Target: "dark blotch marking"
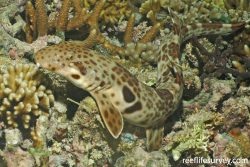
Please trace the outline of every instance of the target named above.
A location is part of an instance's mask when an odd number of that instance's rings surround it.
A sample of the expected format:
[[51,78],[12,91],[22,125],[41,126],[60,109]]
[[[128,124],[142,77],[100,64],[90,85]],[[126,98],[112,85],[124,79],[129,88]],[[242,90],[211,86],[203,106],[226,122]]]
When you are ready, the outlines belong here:
[[105,70],[103,71],[105,75],[108,75],[108,72]]
[[117,83],[119,85],[121,85],[121,82],[118,78]]
[[117,134],[118,132],[118,128],[116,127],[114,127],[114,133]]
[[116,119],[114,118],[112,118],[112,122],[115,124],[116,123]]
[[113,109],[114,108],[110,108],[110,113],[113,114],[115,113]]
[[107,60],[102,56],[100,56],[99,59],[103,60]]
[[104,117],[107,118],[108,118],[109,115],[106,109],[104,112]]
[[165,55],[161,57],[161,60],[164,61],[167,59],[167,55]]
[[116,75],[112,74],[111,75],[112,80],[115,80],[115,76]]
[[113,127],[113,123],[109,121],[108,120],[108,124],[111,129]]
[[116,66],[112,68],[112,71],[119,75],[120,74],[124,71],[123,70],[121,67],[118,67]]
[[[104,101],[102,100],[100,101],[102,105],[105,105]],[[96,91],[96,93],[97,93],[97,92]]]
[[165,103],[169,103],[171,105],[173,101],[173,96],[170,91],[169,91],[165,89],[156,89],[156,93],[163,99],[164,99]]
[[89,61],[85,60],[87,61],[84,61],[85,64],[89,64]]
[[80,76],[77,74],[72,74],[72,76],[71,74],[72,78],[76,79],[80,79]]
[[119,125],[121,125],[122,124],[120,120],[118,120],[117,123]]
[[130,81],[129,79],[128,84],[131,86],[135,85],[134,84],[131,79]]
[[94,65],[97,65],[97,63],[91,59],[90,58],[90,62]]
[[130,89],[126,86],[124,86],[122,90],[123,96],[125,101],[131,103],[129,102],[133,102],[135,100],[135,96]]
[[149,120],[147,119],[145,120],[140,121],[140,124],[144,124],[143,125],[147,124]]
[[53,68],[52,66],[51,71],[55,71],[56,70],[54,66]]
[[106,84],[104,83],[106,82],[102,81],[101,80],[100,87],[102,87]]
[[171,43],[169,46],[170,50],[169,55],[173,56],[177,58],[179,58],[179,45],[175,44],[176,43]]
[[165,51],[168,47],[168,44],[164,44],[166,45],[163,45],[161,49],[163,50],[161,51]]
[[125,82],[126,80],[126,79],[123,75],[121,78],[122,82]]
[[127,114],[132,113],[134,112],[142,109],[142,105],[140,101],[137,101],[135,104],[130,107],[126,108],[124,112]]
[[108,97],[104,94],[102,94],[103,99],[104,98],[106,98]]
[[221,24],[210,24],[204,23],[203,22],[202,27],[207,30],[216,29],[214,30],[222,28],[224,26]]
[[82,75],[86,75],[87,71],[86,69],[81,62],[74,62],[74,65],[77,66],[77,67],[81,73]]

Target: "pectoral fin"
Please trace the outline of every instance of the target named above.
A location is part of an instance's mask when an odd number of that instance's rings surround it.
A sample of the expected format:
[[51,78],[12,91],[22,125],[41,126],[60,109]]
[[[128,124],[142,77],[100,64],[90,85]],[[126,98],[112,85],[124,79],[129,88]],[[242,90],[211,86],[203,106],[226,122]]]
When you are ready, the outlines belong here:
[[105,125],[106,126],[108,130],[114,138],[118,138],[122,131],[123,127],[123,118],[120,112],[113,105],[106,96],[105,94],[99,94],[93,93],[93,95],[97,103],[100,113]]
[[164,130],[164,127],[162,126],[160,127],[154,128],[150,128],[146,129],[146,135],[147,141],[146,146],[147,144],[147,150],[150,151],[158,150],[161,147]]

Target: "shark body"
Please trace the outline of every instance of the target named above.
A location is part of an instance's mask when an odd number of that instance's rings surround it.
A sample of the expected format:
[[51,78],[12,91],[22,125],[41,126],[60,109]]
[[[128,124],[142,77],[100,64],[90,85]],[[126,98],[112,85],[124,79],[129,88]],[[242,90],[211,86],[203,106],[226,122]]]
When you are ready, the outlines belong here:
[[80,42],[65,42],[42,49],[36,53],[35,58],[37,63],[42,67],[62,75],[78,87],[88,91],[95,99],[105,125],[110,133],[114,138],[118,138],[122,131],[124,124],[124,119],[134,125],[146,128],[147,148],[150,151],[159,149],[161,145],[164,128],[164,124],[167,119],[176,109],[181,101],[183,90],[183,82],[182,71],[179,59],[180,55],[180,47],[182,42],[193,35],[197,36],[211,34],[226,34],[244,27],[245,23],[233,24],[197,24],[185,26],[173,22],[173,26],[171,32],[165,37],[162,40],[161,46],[159,48],[159,55],[155,55],[158,59],[158,80],[155,88],[148,86],[141,82],[120,65],[108,57],[88,48],[84,47]]

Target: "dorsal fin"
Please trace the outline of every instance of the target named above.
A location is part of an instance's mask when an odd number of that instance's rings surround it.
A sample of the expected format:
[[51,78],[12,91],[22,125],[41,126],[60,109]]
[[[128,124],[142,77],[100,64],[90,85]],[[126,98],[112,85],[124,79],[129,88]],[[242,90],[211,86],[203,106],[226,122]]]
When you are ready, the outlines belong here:
[[100,113],[106,127],[111,134],[114,138],[118,138],[122,131],[124,122],[123,123],[123,118],[120,112],[113,105],[104,93],[100,93],[92,92],[91,94],[95,99],[97,103],[99,110]]

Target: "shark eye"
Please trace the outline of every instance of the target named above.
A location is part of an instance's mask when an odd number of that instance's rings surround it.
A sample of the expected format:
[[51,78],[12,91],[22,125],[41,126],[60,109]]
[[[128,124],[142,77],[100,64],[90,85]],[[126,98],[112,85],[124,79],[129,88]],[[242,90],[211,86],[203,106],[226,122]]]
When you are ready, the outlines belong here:
[[75,79],[80,79],[80,75],[76,74],[72,74],[71,77]]

